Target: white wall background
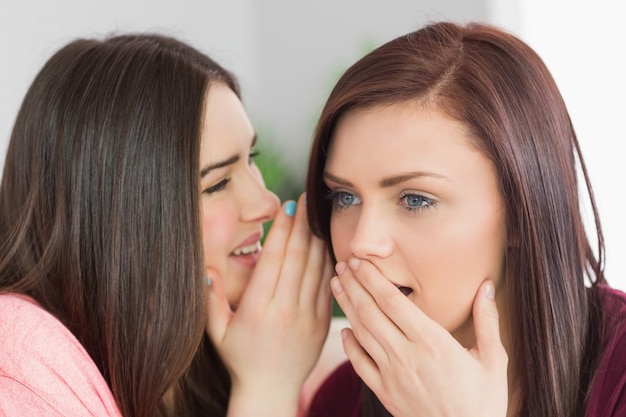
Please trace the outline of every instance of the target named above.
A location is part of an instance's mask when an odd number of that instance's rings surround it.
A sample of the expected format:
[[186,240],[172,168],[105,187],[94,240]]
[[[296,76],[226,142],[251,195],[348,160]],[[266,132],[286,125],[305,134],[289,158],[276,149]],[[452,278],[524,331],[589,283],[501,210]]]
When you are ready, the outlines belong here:
[[[605,237],[607,277],[610,283],[622,289],[626,289],[626,217],[624,211],[624,191],[626,187],[626,165],[623,158],[626,147],[626,130],[624,126],[626,114],[626,38],[624,15],[618,1],[606,0],[583,1],[579,0],[523,0],[521,10],[521,33],[526,41],[541,55],[553,74],[562,92],[579,139],[593,186]],[[582,202],[587,216],[587,226],[590,233],[594,231],[590,207]]]
[[626,34],[617,4],[612,0],[391,0],[328,0],[308,1],[274,0],[36,0],[24,1],[0,0],[0,169],[14,119],[23,96],[36,73],[51,54],[68,41],[79,36],[99,36],[122,31],[158,31],[179,37],[208,53],[239,76],[244,92],[244,99],[254,123],[266,139],[279,145],[293,167],[303,176],[311,131],[322,104],[338,74],[370,48],[431,20],[443,19],[488,21],[515,32],[537,50],[552,71],[566,100],[584,152],[597,197],[607,245],[607,274],[613,285],[626,290],[626,226],[621,208],[623,184],[626,180],[626,165],[618,160],[626,137],[621,121],[625,118],[626,77]]
[[[22,99],[30,83],[45,61],[58,49],[70,40],[80,36],[97,37],[123,31],[157,31],[176,36],[193,44],[204,51],[210,51],[213,56],[248,82],[254,81],[252,45],[253,31],[252,0],[219,1],[183,0],[170,1],[162,0],[0,0],[0,156],[3,163],[12,125]],[[219,13],[215,9],[214,4],[219,4]]]

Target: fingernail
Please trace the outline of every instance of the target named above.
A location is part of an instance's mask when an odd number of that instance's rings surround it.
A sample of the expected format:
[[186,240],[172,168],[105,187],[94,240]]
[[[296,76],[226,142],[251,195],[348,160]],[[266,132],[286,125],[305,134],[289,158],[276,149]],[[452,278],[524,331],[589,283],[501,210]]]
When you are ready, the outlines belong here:
[[348,262],[352,270],[354,271],[358,270],[360,264],[360,260],[356,258],[350,258]]
[[333,277],[330,283],[332,291],[336,294],[337,294],[343,291],[343,288],[340,282],[339,281],[338,277]]
[[495,299],[495,290],[494,286],[492,282],[488,282],[485,286],[485,294],[488,299],[493,300]]
[[206,276],[206,278],[207,286],[211,286],[212,285],[212,281],[210,277],[208,276]]
[[285,212],[288,216],[293,217],[295,213],[296,209],[296,202],[294,201],[290,201],[285,204],[285,209],[284,207]]
[[337,275],[341,275],[346,269],[346,263],[342,261],[339,261],[335,266],[335,270],[337,274]]

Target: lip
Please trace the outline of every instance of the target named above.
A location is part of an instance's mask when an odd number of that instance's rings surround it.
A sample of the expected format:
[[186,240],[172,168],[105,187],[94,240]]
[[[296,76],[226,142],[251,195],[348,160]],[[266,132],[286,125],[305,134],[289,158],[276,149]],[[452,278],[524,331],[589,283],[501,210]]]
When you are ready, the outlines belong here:
[[261,240],[263,233],[261,232],[256,232],[251,235],[234,248],[232,252],[231,253],[240,248],[256,243],[256,242]]
[[[236,263],[246,268],[254,268],[257,263],[261,253],[260,246],[260,241],[263,235],[263,232],[256,232],[251,235],[244,240],[233,249],[228,257]],[[240,249],[254,244],[258,244],[260,250],[244,255],[235,255],[234,252],[238,249]]]

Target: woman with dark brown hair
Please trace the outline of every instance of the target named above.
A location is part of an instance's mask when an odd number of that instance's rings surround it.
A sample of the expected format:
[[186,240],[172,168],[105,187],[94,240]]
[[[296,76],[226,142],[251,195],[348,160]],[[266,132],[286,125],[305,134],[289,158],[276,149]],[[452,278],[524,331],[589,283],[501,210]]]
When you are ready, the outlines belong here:
[[[152,416],[296,416],[301,385],[316,362],[327,332],[330,315],[330,265],[324,244],[309,231],[304,200],[281,203],[267,188],[254,161],[256,134],[244,110],[235,78],[213,60],[185,43],[162,35],[130,34],[100,40],[82,39],[69,43],[50,58],[32,84],[19,111],[11,137],[0,190],[0,414],[4,416],[44,415],[145,417]],[[264,222],[275,220],[260,252]]]
[[[321,115],[312,146],[307,186],[309,217],[313,229],[330,245],[338,274],[331,282],[332,291],[352,327],[343,330],[344,348],[349,360],[329,377],[314,397],[309,416],[535,416],[539,417],[614,416],[626,414],[626,294],[607,286],[603,272],[603,240],[591,186],[575,133],[564,103],[550,72],[536,53],[515,36],[488,25],[440,22],[392,40],[363,57],[344,73],[331,93]],[[577,165],[581,170],[596,222],[597,248],[593,250],[581,219]]]

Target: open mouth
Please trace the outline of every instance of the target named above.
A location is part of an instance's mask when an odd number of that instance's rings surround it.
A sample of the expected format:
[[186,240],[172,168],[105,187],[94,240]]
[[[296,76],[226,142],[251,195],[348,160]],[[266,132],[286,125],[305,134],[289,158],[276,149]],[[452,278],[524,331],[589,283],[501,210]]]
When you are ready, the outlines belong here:
[[260,241],[257,241],[256,243],[238,248],[233,251],[232,254],[234,256],[244,256],[256,253],[261,251],[261,245]]
[[410,295],[413,291],[413,289],[408,287],[397,285],[396,286],[399,290],[401,292],[406,296]]

